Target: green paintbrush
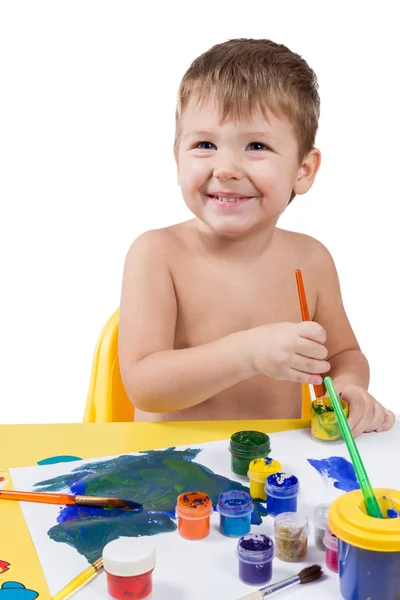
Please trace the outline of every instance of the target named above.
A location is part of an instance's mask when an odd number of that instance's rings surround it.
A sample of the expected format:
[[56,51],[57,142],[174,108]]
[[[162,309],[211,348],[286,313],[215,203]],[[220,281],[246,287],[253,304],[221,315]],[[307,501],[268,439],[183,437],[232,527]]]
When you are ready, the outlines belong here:
[[338,395],[332,380],[329,376],[324,378],[324,382],[332,403],[339,425],[343,438],[347,446],[353,465],[359,483],[363,494],[366,507],[369,516],[377,518],[383,518],[381,511],[361,458],[353,435],[344,412]]

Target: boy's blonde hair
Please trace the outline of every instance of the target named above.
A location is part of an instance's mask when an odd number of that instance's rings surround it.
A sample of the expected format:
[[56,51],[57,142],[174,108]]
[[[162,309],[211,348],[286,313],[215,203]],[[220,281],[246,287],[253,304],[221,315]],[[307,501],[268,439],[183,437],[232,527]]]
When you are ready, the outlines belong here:
[[299,145],[298,159],[300,164],[314,146],[320,110],[317,77],[306,61],[283,45],[264,39],[233,39],[214,46],[194,60],[182,79],[179,89],[176,116],[175,150],[177,151],[180,139],[180,119],[190,99],[194,97],[199,105],[206,99],[212,98],[221,110],[221,122],[228,116],[239,119],[250,117],[256,109],[261,109],[265,116],[265,106],[277,114],[285,115],[294,125]]

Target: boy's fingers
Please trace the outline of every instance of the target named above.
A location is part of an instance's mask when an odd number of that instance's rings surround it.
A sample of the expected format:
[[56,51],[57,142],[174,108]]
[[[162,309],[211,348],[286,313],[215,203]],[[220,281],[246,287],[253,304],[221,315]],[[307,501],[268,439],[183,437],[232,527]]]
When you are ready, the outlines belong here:
[[292,367],[296,370],[302,371],[307,373],[314,374],[327,373],[330,369],[330,365],[327,361],[323,361],[305,357],[296,354],[294,357]]
[[316,374],[312,374],[298,370],[294,369],[289,369],[289,375],[288,380],[293,381],[304,384],[317,385],[322,384],[323,380],[321,376]]
[[365,413],[367,408],[363,398],[360,394],[356,394],[352,397],[347,397],[344,393],[341,398],[348,401],[349,407],[349,417],[348,422],[354,436],[356,437],[364,431],[364,426],[369,420],[372,416],[373,412],[371,406],[369,415]]
[[374,402],[373,407],[373,416],[370,423],[366,426],[365,431],[370,432],[374,431],[383,425],[385,418],[385,410],[383,406],[378,402]]
[[299,324],[300,326],[300,335],[305,338],[324,344],[327,338],[327,335],[325,330],[322,326],[317,323],[310,321],[306,321]]
[[363,405],[363,411],[361,416],[356,426],[352,429],[354,437],[358,436],[366,430],[374,416],[374,410],[372,404],[366,402],[361,398]]
[[385,409],[384,408],[385,415],[384,420],[381,426],[376,429],[377,432],[387,431],[393,427],[395,422],[395,416],[393,412],[389,410]]
[[303,338],[302,337],[296,349],[297,354],[306,357],[322,360],[326,359],[328,355],[328,349],[322,344]]

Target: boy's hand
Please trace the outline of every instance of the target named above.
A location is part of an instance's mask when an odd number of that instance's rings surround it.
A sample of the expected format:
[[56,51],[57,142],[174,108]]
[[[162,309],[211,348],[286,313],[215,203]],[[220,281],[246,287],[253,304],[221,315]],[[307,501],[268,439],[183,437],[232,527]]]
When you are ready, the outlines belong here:
[[392,428],[395,422],[395,416],[392,411],[385,409],[368,391],[357,385],[353,384],[344,385],[341,396],[349,405],[349,417],[348,422],[355,438],[362,433],[375,431],[379,432],[386,431]]
[[329,352],[324,345],[326,338],[325,330],[316,322],[306,321],[308,322],[292,323],[288,322],[266,325],[254,328],[248,331],[248,336],[247,354],[250,359],[255,374],[260,373],[279,380],[285,380],[308,384],[322,384],[322,378],[319,374],[329,372],[330,365],[325,359]]

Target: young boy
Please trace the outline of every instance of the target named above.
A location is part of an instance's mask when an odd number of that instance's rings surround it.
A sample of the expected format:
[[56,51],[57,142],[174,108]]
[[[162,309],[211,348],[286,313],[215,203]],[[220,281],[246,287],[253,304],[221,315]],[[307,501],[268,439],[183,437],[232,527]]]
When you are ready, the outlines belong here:
[[[195,219],[143,234],[132,244],[125,262],[120,310],[119,353],[121,371],[125,388],[135,407],[135,421],[298,418],[301,414],[301,383],[321,384],[321,374],[330,374],[338,391],[350,405],[350,424],[356,436],[365,431],[382,431],[392,428],[395,416],[368,393],[369,368],[344,311],[335,265],[327,249],[312,237],[276,228],[278,218],[297,194],[308,192],[320,167],[321,153],[314,146],[319,114],[319,98],[315,74],[300,56],[269,40],[237,39],[216,45],[193,62],[181,82],[176,115],[175,156],[182,195]],[[295,277],[296,268],[302,270],[312,322],[302,322]]]

